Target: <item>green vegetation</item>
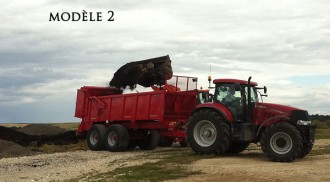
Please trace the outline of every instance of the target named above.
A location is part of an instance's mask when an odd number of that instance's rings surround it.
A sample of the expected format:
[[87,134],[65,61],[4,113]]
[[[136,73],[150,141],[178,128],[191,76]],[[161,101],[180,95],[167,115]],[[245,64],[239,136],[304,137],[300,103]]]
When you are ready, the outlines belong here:
[[330,139],[330,129],[318,129],[317,127],[315,137],[316,140],[321,139]]
[[316,115],[311,115],[309,116],[311,120],[312,120],[315,121],[313,120],[322,121],[328,121],[326,120],[330,121],[330,115],[324,115],[314,114]]
[[57,123],[49,124],[55,126],[69,130],[75,130],[79,127],[77,126],[81,123],[75,122],[70,122],[66,123]]
[[40,147],[29,147],[31,150],[45,153],[49,153],[64,152],[72,151],[83,150],[88,150],[88,147],[86,141],[80,141],[80,142],[73,144],[65,145],[61,145],[45,144]]
[[[80,181],[78,180],[87,181],[116,181],[120,182],[123,181],[127,182],[144,181],[156,182],[175,179],[186,177],[188,176],[201,174],[201,171],[190,171],[187,169],[187,165],[202,158],[194,154],[190,150],[184,149],[176,149],[178,150],[162,151],[156,151],[151,153],[156,155],[151,155],[145,156],[146,158],[160,160],[156,162],[148,162],[140,165],[132,166],[120,167],[112,171],[104,173],[100,173],[96,175],[87,176],[82,179],[74,179],[69,181]],[[215,157],[213,156],[208,156],[208,158]],[[154,157],[159,156],[156,158]]]
[[316,124],[317,129],[329,129],[330,127],[330,120],[325,121],[313,120],[312,122],[315,126]]
[[313,149],[310,154],[311,155],[317,155],[330,154],[330,145],[326,145],[326,146],[316,149]]
[[316,125],[316,132],[315,137],[316,141],[318,139],[330,139],[330,120],[324,120],[322,121],[318,120],[314,120],[313,119],[312,124]]

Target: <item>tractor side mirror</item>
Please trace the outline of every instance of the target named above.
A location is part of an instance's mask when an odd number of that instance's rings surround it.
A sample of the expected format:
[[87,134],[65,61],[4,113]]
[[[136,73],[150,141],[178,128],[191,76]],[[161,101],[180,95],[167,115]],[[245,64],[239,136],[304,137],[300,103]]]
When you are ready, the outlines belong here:
[[265,95],[267,92],[267,88],[268,87],[264,86],[264,91]]

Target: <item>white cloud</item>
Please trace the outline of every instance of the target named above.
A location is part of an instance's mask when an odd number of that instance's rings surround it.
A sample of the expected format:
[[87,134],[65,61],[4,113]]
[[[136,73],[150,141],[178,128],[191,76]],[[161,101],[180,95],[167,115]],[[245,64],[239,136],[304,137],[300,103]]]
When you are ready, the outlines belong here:
[[[0,104],[5,105],[10,102],[24,103],[22,102],[50,104],[49,102],[69,97],[72,102],[70,107],[74,108],[75,90],[84,85],[107,85],[116,69],[127,62],[170,54],[175,74],[198,76],[200,85],[204,87],[208,86],[207,77],[212,65],[212,78],[233,78],[246,79],[250,76],[261,85],[268,85],[270,95],[267,101],[305,107],[315,113],[325,113],[329,111],[329,97],[319,90],[329,90],[330,79],[325,85],[314,85],[310,87],[308,83],[295,83],[291,78],[297,76],[317,76],[321,78],[328,78],[330,63],[330,24],[329,1],[323,0],[308,1],[304,0],[281,1],[276,0],[266,1],[258,0],[210,1],[204,2],[195,0],[167,1],[121,1],[45,1],[35,0],[27,2],[13,0],[2,4],[0,11],[2,21],[0,25]],[[95,12],[113,10],[115,14],[115,22],[48,22],[50,12],[76,11],[81,12],[83,10]]]

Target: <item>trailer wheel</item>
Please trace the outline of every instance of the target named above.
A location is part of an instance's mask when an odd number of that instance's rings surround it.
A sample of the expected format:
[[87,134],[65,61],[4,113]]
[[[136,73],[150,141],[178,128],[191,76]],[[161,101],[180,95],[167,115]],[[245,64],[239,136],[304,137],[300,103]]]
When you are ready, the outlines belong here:
[[159,146],[162,147],[168,147],[172,146],[174,139],[169,137],[161,137],[160,139]]
[[127,148],[128,150],[132,150],[135,149],[138,145],[138,141],[136,140],[130,140]]
[[104,125],[100,124],[95,124],[88,130],[87,134],[86,139],[88,146],[91,150],[96,151],[101,150],[105,148],[104,141],[105,136],[106,128]]
[[303,140],[301,135],[297,128],[290,124],[283,122],[279,122],[281,123],[276,123],[265,129],[262,134],[260,141],[261,145],[261,148],[265,155],[273,161],[282,162],[290,162],[297,158],[302,151],[303,147]]
[[226,153],[229,154],[237,154],[243,151],[249,146],[250,142],[238,142],[235,141],[231,142],[231,143]]
[[218,154],[224,154],[227,150],[229,146],[230,140],[230,129],[228,125],[222,116],[217,112],[209,110],[200,110],[192,115],[187,124],[187,140],[190,146],[196,153],[201,155],[204,154],[209,154],[213,153]]
[[153,130],[149,131],[151,132],[146,132],[146,135],[143,140],[142,138],[139,142],[138,145],[141,150],[152,150],[156,148],[159,144],[160,140],[160,135],[157,131]]
[[106,136],[105,143],[106,146],[109,151],[114,152],[122,151],[126,150],[129,144],[129,134],[127,128],[119,124],[115,124],[108,127],[108,128],[105,135]]

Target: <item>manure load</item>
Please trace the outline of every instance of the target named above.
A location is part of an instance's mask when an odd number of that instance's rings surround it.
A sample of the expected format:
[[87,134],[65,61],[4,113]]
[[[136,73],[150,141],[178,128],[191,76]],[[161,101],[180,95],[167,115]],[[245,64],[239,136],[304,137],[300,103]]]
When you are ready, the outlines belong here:
[[121,67],[115,72],[113,77],[109,84],[109,85],[117,88],[124,89],[128,86],[131,90],[135,88],[137,83],[138,84],[145,87],[150,87],[154,85],[161,86],[165,84],[167,80],[171,79],[173,74],[170,57],[168,55],[166,56],[159,57],[138,61],[130,62]]

